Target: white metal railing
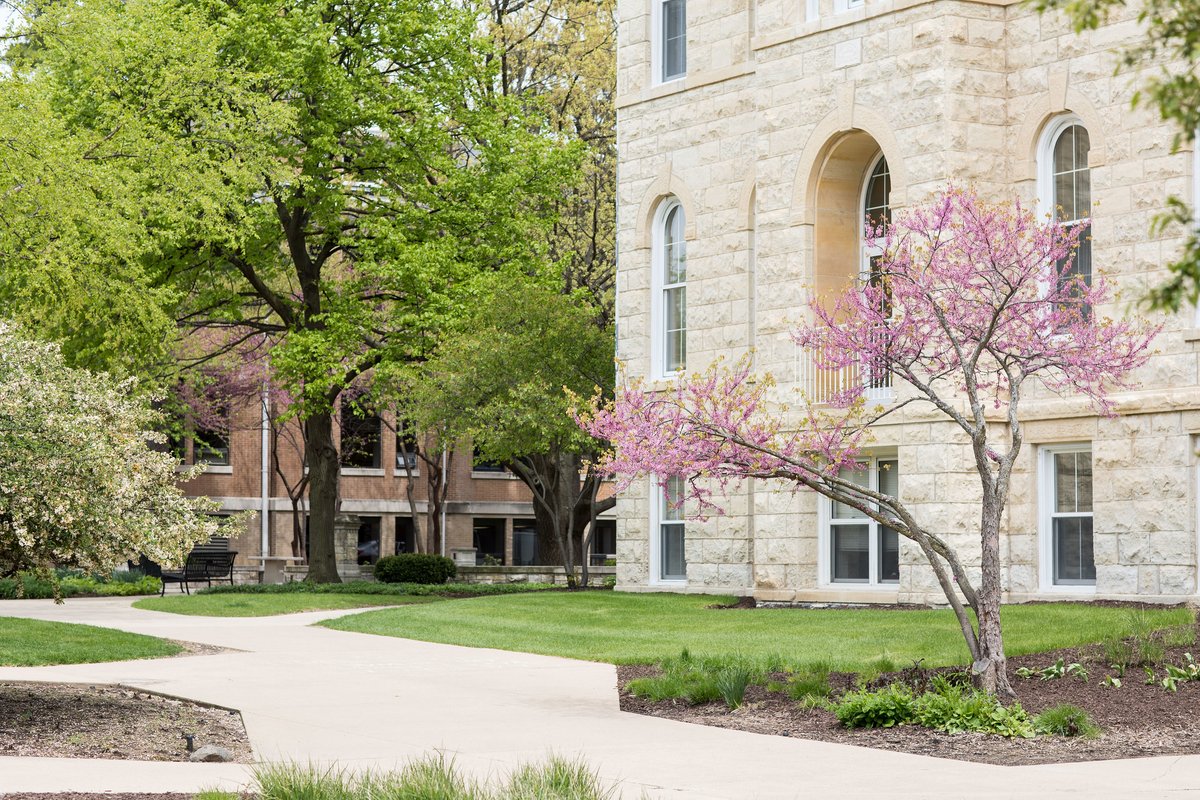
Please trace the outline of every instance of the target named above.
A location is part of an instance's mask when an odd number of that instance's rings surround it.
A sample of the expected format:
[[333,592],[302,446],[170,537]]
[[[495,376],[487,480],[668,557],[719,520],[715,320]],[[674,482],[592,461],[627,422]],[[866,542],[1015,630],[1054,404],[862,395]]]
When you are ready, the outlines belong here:
[[817,404],[827,404],[836,395],[856,386],[863,386],[865,399],[870,403],[885,403],[895,399],[891,373],[880,369],[872,369],[866,360],[836,369],[824,369],[818,365],[824,361],[819,350],[798,346],[796,356],[797,364],[796,372],[798,384],[810,402]]

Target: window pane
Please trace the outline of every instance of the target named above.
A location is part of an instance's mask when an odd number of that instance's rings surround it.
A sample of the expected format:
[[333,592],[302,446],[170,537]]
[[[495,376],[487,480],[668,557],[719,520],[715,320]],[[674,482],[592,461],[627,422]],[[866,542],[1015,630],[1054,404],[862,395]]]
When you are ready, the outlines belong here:
[[1053,520],[1055,583],[1093,583],[1096,577],[1093,553],[1093,540],[1092,519],[1088,516],[1087,517],[1061,518]]
[[1071,130],[1073,134],[1074,154],[1073,158],[1074,164],[1074,169],[1078,171],[1085,171],[1088,167],[1088,159],[1090,148],[1090,137],[1086,129],[1081,126],[1072,126]]
[[357,540],[357,565],[375,564],[380,557],[381,517],[361,517]]
[[685,0],[664,0],[662,7],[662,46],[663,76],[664,80],[680,76],[686,73],[686,9]]
[[676,476],[668,479],[662,494],[661,519],[665,521],[680,521],[684,519],[683,510],[680,504],[684,496],[684,479]]
[[891,186],[889,169],[886,159],[880,159],[868,180],[864,205],[864,217],[869,218],[870,224],[877,225],[884,221],[890,220],[890,210],[889,203]]
[[[833,506],[833,519],[865,519],[865,514],[858,510],[835,500]],[[843,468],[839,474],[841,478],[852,481],[857,486],[868,487],[868,473],[864,471],[851,471]]]
[[833,581],[844,581],[865,582],[869,580],[869,525],[836,525],[832,527],[832,543]]
[[686,578],[686,563],[684,555],[684,525],[680,523],[663,523],[661,527],[662,546],[661,548],[662,556],[661,579],[681,579]]
[[667,333],[665,345],[666,351],[664,366],[664,372],[676,372],[684,368],[686,357],[686,342],[684,332],[675,331]]
[[894,460],[880,460],[878,463],[878,485],[880,493],[893,497],[898,497],[898,462]]
[[1076,219],[1074,200],[1074,172],[1066,172],[1054,175],[1054,199],[1056,219],[1060,221],[1071,221]]
[[1089,218],[1091,214],[1090,183],[1090,170],[1082,169],[1075,172],[1074,187],[1074,196],[1076,219]]
[[1060,513],[1092,512],[1092,472],[1090,452],[1071,452],[1054,454],[1055,484],[1055,512]]
[[1074,171],[1074,132],[1077,126],[1070,126],[1061,133],[1054,146],[1053,163],[1054,172],[1059,173]]
[[668,213],[664,223],[664,246],[665,284],[669,285],[686,281],[686,245],[684,231],[684,214],[680,206],[675,205]]
[[680,370],[686,365],[686,287],[681,286],[664,292],[665,319],[664,342],[664,372],[674,372]]
[[878,577],[879,582],[897,582],[899,578],[899,537],[896,531],[887,527],[881,527],[880,531]]

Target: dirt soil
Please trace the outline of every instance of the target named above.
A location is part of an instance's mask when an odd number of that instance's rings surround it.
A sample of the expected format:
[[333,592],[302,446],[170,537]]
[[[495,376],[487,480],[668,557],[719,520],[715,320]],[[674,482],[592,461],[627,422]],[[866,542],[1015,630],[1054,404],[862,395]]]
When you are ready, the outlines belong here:
[[[657,666],[619,666],[620,704],[624,711],[763,734],[819,740],[944,758],[1002,765],[1024,765],[1200,753],[1200,737],[1195,733],[1196,710],[1200,705],[1200,682],[1181,683],[1173,694],[1158,683],[1167,673],[1159,666],[1156,683],[1148,686],[1142,666],[1127,667],[1120,689],[1102,685],[1105,676],[1118,674],[1108,666],[1100,647],[1088,647],[1010,658],[1007,673],[1023,707],[1032,715],[1064,702],[1084,708],[1103,731],[1094,739],[1041,736],[1031,739],[1013,739],[978,733],[949,734],[909,725],[888,729],[844,729],[829,710],[803,708],[784,693],[773,693],[760,686],[748,687],[743,707],[730,711],[722,701],[693,706],[682,700],[653,702],[630,695],[626,688],[629,680],[661,674]],[[1089,673],[1087,683],[1070,676],[1057,679],[1018,678],[1015,671],[1024,666],[1038,671],[1062,657],[1065,664],[1081,662]],[[1183,665],[1185,651],[1200,658],[1200,638],[1196,645],[1167,648],[1163,663]],[[855,675],[835,672],[829,679],[835,695],[855,687]],[[904,678],[899,672],[872,682],[873,687]],[[786,674],[771,677],[786,683]]]
[[252,760],[249,742],[239,713],[113,685],[55,684],[0,682],[0,756],[31,756],[170,761],[187,761],[188,755],[182,733],[195,734],[195,746],[219,745],[233,752],[235,762],[248,763]]

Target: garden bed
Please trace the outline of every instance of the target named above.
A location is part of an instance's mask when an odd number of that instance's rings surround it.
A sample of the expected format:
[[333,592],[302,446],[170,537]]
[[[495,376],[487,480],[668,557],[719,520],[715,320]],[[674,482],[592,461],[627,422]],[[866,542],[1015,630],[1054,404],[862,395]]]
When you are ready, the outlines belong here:
[[26,756],[171,761],[189,760],[182,733],[194,733],[196,748],[210,743],[228,749],[239,763],[251,762],[251,748],[239,713],[118,686],[0,682],[0,756]]
[[[1099,645],[1014,657],[1008,661],[1009,677],[1023,707],[1032,715],[1063,703],[1083,708],[1102,731],[1094,738],[1041,735],[1026,739],[979,733],[950,734],[909,724],[888,728],[846,729],[829,709],[802,705],[778,687],[793,677],[780,672],[769,675],[776,692],[761,684],[748,686],[742,707],[732,710],[721,700],[693,705],[683,699],[652,700],[629,693],[629,681],[663,674],[659,666],[619,666],[621,708],[625,711],[764,734],[819,740],[952,759],[1002,765],[1024,765],[1200,753],[1200,738],[1195,735],[1196,708],[1200,705],[1200,681],[1180,681],[1173,693],[1162,686],[1166,664],[1185,665],[1187,652],[1200,657],[1198,644],[1171,646],[1165,642],[1160,651],[1152,653],[1154,682],[1148,685],[1144,666],[1133,663],[1122,672],[1110,666],[1112,652]],[[1078,673],[1044,680],[1037,674],[1027,678],[1017,676],[1022,667],[1036,673],[1060,660],[1066,665],[1078,664],[1088,674],[1085,682]],[[834,672],[828,676],[833,699],[859,686],[856,674]],[[871,689],[912,679],[916,671],[885,673],[865,684]],[[1120,679],[1120,687],[1103,683],[1108,676]]]

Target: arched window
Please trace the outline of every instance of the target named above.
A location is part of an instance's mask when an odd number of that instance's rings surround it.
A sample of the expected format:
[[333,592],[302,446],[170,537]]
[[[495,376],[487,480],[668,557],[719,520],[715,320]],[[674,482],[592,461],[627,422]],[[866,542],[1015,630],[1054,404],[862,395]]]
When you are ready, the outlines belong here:
[[655,372],[660,376],[667,376],[678,372],[684,368],[686,361],[687,318],[686,309],[686,266],[685,213],[678,201],[672,199],[664,203],[656,217],[654,250],[655,322]]
[[1090,171],[1088,165],[1090,138],[1087,130],[1077,116],[1069,115],[1054,121],[1046,130],[1039,152],[1040,195],[1045,206],[1057,222],[1067,227],[1081,226],[1075,257],[1070,269],[1064,272],[1065,263],[1056,264],[1056,273],[1061,284],[1081,279],[1087,285],[1091,284],[1092,268]]
[[[886,158],[881,154],[876,159],[869,172],[863,188],[862,211],[864,234],[869,229],[873,229],[891,222],[890,196],[891,180]],[[890,294],[882,267],[882,250],[877,247],[869,247],[864,242],[861,280],[868,286],[881,292],[882,313],[889,319],[892,314]],[[879,400],[887,399],[891,393],[891,376],[885,363],[863,364],[864,378],[868,399]]]

